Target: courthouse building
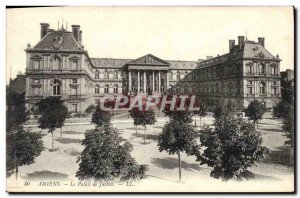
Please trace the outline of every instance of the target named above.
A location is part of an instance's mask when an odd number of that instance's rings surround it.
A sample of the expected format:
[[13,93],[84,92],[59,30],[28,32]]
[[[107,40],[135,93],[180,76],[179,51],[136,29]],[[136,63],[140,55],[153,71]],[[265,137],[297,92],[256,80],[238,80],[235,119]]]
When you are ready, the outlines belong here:
[[65,30],[63,26],[58,30],[51,29],[47,23],[41,23],[41,40],[32,48],[29,43],[26,50],[27,57],[26,68],[26,105],[30,110],[39,100],[50,96],[61,97],[70,112],[83,112],[89,105],[97,103],[100,97],[107,95],[124,95],[133,96],[138,94],[149,95],[182,94],[197,95],[209,105],[223,104],[231,100],[237,103],[239,108],[246,107],[250,101],[256,99],[262,101],[269,109],[278,102],[280,95],[280,60],[278,56],[274,57],[264,48],[265,42],[264,38],[259,38],[257,42],[249,41],[240,35],[236,46],[234,40],[229,41],[230,53],[204,60],[191,61],[163,60],[151,54],[135,59],[97,58],[91,58],[82,43],[82,31],[79,25],[72,25],[72,32]]

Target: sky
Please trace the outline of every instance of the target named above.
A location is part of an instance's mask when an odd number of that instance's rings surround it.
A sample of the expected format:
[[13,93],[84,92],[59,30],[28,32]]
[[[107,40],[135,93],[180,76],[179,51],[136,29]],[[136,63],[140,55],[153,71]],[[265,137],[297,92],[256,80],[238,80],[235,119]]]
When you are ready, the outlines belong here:
[[129,58],[134,59],[150,53],[164,60],[188,60],[195,61],[199,59],[203,59],[207,56],[215,56],[229,52],[229,39],[235,39],[237,44],[237,37],[242,34],[249,40],[257,41],[257,37],[265,37],[265,48],[276,57],[277,53],[282,60],[281,65],[281,71],[294,68],[294,30],[293,11],[292,7],[56,7],[52,8],[29,8],[7,9],[6,56],[6,83],[10,78],[15,78],[18,72],[25,72],[26,64],[26,54],[24,50],[29,42],[33,47],[40,39],[40,22],[50,23],[50,28],[58,29],[58,22],[66,27],[66,20],[68,24],[68,30],[71,31],[71,24],[80,25],[83,34],[82,38],[84,46],[91,57],[104,58]]

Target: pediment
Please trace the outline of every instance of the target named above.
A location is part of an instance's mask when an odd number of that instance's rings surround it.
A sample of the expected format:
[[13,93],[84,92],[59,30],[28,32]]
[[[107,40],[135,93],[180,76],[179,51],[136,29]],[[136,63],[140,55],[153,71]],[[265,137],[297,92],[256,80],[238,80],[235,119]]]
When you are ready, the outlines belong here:
[[151,65],[156,66],[154,65],[159,66],[168,66],[171,64],[169,63],[168,62],[161,59],[151,54],[149,54],[134,60],[126,64],[129,65]]

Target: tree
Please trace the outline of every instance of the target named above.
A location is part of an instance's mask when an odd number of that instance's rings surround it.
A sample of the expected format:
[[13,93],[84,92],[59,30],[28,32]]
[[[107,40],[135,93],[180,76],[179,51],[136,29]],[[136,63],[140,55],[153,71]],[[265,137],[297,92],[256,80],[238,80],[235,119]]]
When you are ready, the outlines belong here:
[[26,111],[25,102],[25,93],[19,94],[15,92],[7,92],[6,101],[7,101],[6,120],[6,127],[7,131],[11,131],[17,129],[18,127],[29,119],[29,111]]
[[[144,145],[146,142],[146,126],[149,125],[153,125],[156,121],[155,117],[155,113],[153,109],[145,110],[145,106],[143,109],[144,110],[139,110],[139,108],[137,107],[133,108],[132,109],[130,112],[131,117],[134,119],[134,124],[135,126],[139,125],[143,126],[145,130],[144,131]],[[137,134],[137,131],[136,132]]]
[[49,98],[41,99],[37,105],[38,107],[38,111],[41,116],[38,120],[39,126],[39,128],[44,129],[48,129],[48,133],[51,133],[52,137],[52,151],[54,151],[54,146],[53,133],[56,128],[60,128],[62,127],[64,123],[68,113],[68,109],[67,108],[63,103],[64,102],[57,97],[47,97]]
[[81,142],[85,147],[81,154],[77,159],[77,163],[79,163],[79,168],[76,173],[76,177],[81,180],[87,179],[104,180],[122,180],[137,179],[141,179],[145,178],[145,174],[148,169],[146,165],[138,165],[135,160],[135,159],[131,157],[130,153],[132,150],[132,146],[129,142],[118,135],[118,131],[110,126],[106,125],[101,127],[97,126],[94,130],[88,130],[85,134],[85,139]]
[[295,126],[294,119],[294,110],[291,105],[288,109],[288,112],[284,119],[282,128],[283,128],[284,132],[285,130],[287,134],[287,138],[290,139],[284,143],[287,144],[291,145],[292,149],[294,146],[294,140],[295,142],[294,135],[294,124]]
[[236,107],[234,103],[230,100],[229,100],[226,105],[218,105],[214,108],[213,112],[214,114],[214,118],[217,119],[220,117],[224,116],[225,115],[235,115],[236,111]]
[[174,109],[171,109],[171,105],[170,104],[166,104],[163,110],[164,114],[170,118],[170,119],[179,120],[185,123],[192,123],[193,121],[192,116],[193,116],[192,112],[188,110],[189,104],[187,104],[191,101],[187,100],[184,102],[186,102],[184,105],[185,110],[179,110],[178,108],[180,107],[181,99],[179,98],[177,98],[175,103],[174,105]]
[[92,123],[96,124],[98,126],[106,126],[110,125],[112,116],[111,115],[110,111],[106,111],[101,109],[100,106],[97,106],[95,111],[92,115]]
[[205,103],[201,101],[199,105],[199,109],[198,114],[200,118],[200,127],[201,125],[201,118],[207,115],[207,109],[208,111],[206,104]]
[[287,102],[283,100],[280,101],[280,102],[273,107],[273,117],[280,118],[284,118],[288,115],[290,106],[290,105],[292,105]]
[[262,139],[260,133],[255,131],[255,126],[248,121],[244,121],[242,118],[238,118],[232,115],[225,115],[214,121],[214,128],[205,127],[205,129],[200,131],[200,138],[201,146],[206,147],[203,153],[197,157],[197,161],[201,161],[201,164],[206,164],[213,168],[210,175],[212,177],[226,181],[231,179],[242,180],[242,178],[249,178],[254,176],[251,172],[246,169],[253,166],[255,162],[264,159],[270,151],[266,147],[262,146]]
[[178,158],[179,176],[179,181],[181,181],[181,158],[180,153],[183,152],[187,153],[187,155],[194,155],[199,149],[196,140],[198,136],[197,135],[190,123],[188,123],[172,119],[164,126],[164,127],[158,137],[158,142],[159,150],[160,152],[165,151],[169,153],[169,155],[177,154]]
[[262,119],[265,112],[265,108],[262,103],[256,100],[252,101],[254,102],[251,102],[245,110],[245,115],[249,117],[253,122],[253,123],[257,125],[257,129],[258,128],[258,124],[259,120],[261,120]]
[[89,114],[91,113],[95,110],[95,106],[93,105],[91,105],[87,107],[85,111],[88,115]]
[[133,119],[134,120],[134,124],[136,131],[136,135],[137,133],[137,127],[138,125],[142,125],[141,112],[136,106],[134,109],[133,107],[131,111],[130,109],[130,115]]
[[18,166],[29,165],[33,163],[34,163],[35,158],[39,156],[44,149],[42,139],[42,135],[39,133],[34,133],[29,131],[31,130],[26,130],[22,128],[24,127],[19,127],[17,130],[7,133],[6,140],[6,162],[7,160],[6,170],[7,174],[12,174],[15,169],[16,174],[16,178],[18,173]]

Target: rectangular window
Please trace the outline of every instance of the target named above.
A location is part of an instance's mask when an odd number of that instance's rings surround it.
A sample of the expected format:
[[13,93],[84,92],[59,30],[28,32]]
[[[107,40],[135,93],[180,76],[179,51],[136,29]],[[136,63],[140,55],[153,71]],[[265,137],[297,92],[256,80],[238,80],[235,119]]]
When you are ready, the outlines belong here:
[[34,87],[32,88],[33,94],[34,95],[39,95],[39,88],[38,87]]
[[73,113],[77,113],[77,104],[73,103],[75,104],[72,104],[72,111]]
[[253,88],[252,87],[248,87],[248,94],[253,94]]
[[71,92],[72,95],[77,95],[77,87],[72,87]]
[[40,68],[40,61],[35,61],[33,62],[34,68],[34,70],[39,70]]
[[77,62],[79,61],[75,60],[72,60],[71,70],[72,69],[73,70],[77,70]]

